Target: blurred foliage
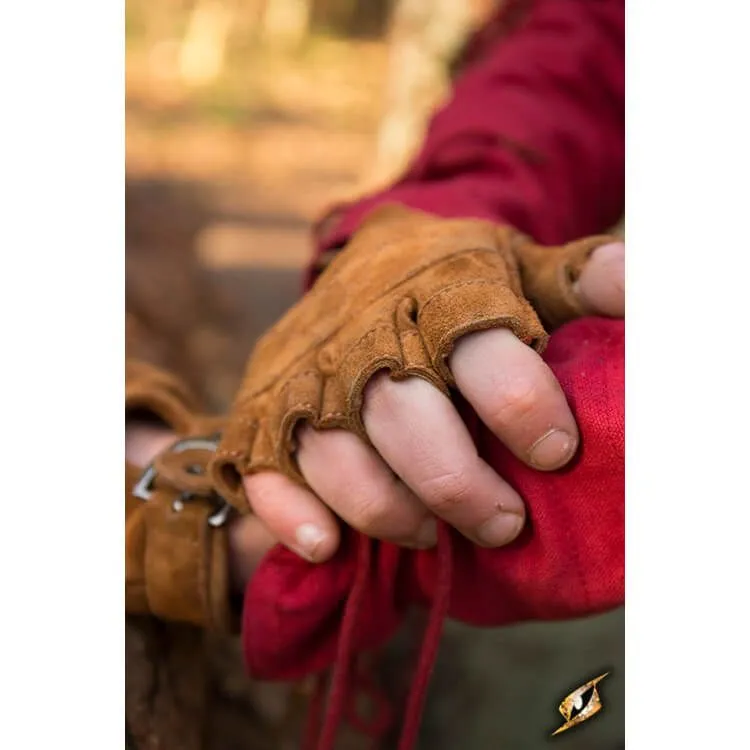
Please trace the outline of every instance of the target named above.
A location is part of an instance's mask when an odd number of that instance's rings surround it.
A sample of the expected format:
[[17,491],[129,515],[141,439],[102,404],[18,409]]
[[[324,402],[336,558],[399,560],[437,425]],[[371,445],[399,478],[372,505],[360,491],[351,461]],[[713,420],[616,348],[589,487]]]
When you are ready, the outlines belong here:
[[[374,67],[382,72],[382,51],[355,48],[349,41],[352,33],[383,32],[389,3],[358,3],[351,0],[324,0],[314,4],[314,12],[304,33],[297,38],[285,37],[279,19],[265,26],[258,7],[271,7],[277,0],[265,3],[237,0],[218,2],[167,0],[155,3],[144,0],[128,0],[126,12],[127,92],[131,110],[149,109],[154,128],[173,126],[190,115],[238,126],[267,117],[289,118],[290,100],[294,99],[297,114],[334,116],[342,126],[357,126],[368,102],[349,85],[355,64],[360,64],[366,90]],[[358,19],[357,5],[370,7],[367,24]],[[379,93],[370,90],[367,95],[371,106]],[[213,15],[217,22],[200,24]],[[194,21],[202,6],[204,18]],[[226,15],[218,19],[218,8]]]
[[250,133],[277,123],[280,129],[300,123],[348,138],[356,133],[371,139],[370,153],[360,160],[359,172],[365,189],[391,180],[402,170],[421,140],[427,118],[450,89],[449,60],[474,26],[496,5],[496,0],[156,0],[128,0],[126,10],[127,79],[129,155],[135,153],[130,146],[190,127],[226,128],[235,133]]

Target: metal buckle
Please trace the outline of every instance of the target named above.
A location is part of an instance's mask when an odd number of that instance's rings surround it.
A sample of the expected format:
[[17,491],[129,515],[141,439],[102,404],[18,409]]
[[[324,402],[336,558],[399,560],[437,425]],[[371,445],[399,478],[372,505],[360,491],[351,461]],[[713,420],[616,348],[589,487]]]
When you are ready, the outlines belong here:
[[[220,441],[221,435],[217,434],[206,437],[195,437],[182,439],[173,444],[168,450],[174,453],[179,453],[192,449],[215,451]],[[157,475],[153,462],[145,470],[133,488],[132,495],[144,501],[149,501],[153,493],[153,485]],[[208,524],[214,528],[221,527],[227,521],[232,509],[231,505],[214,493],[215,497],[223,503],[216,511],[208,517]],[[191,501],[195,496],[188,492],[183,492],[179,498],[175,500],[172,507],[175,512],[180,512],[184,507],[185,502]]]

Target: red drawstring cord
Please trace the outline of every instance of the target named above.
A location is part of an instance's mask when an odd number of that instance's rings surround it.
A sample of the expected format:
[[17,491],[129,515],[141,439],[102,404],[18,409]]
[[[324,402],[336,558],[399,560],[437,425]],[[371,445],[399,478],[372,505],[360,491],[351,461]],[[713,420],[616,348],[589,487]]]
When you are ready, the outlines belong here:
[[353,649],[353,640],[361,607],[367,587],[372,561],[372,540],[364,535],[358,535],[356,574],[344,611],[335,664],[333,672],[325,717],[317,747],[317,750],[333,750],[336,733],[345,709]]
[[[347,707],[347,695],[349,688],[354,636],[372,565],[372,541],[364,535],[358,535],[356,575],[344,611],[336,658],[323,725],[316,746],[316,737],[324,700],[326,680],[320,677],[310,706],[303,745],[306,750],[333,750],[337,731]],[[428,622],[409,694],[398,746],[398,750],[411,750],[416,743],[430,678],[433,670],[439,646],[443,624],[449,608],[452,579],[452,551],[449,527],[439,522],[437,552],[438,563],[434,595],[430,609]],[[391,722],[388,707],[372,687],[362,683],[362,678],[355,678],[360,687],[368,688],[380,705],[379,715],[368,728],[352,709],[353,716],[347,718],[361,729],[381,735]]]
[[416,743],[430,679],[434,668],[441,637],[443,625],[449,608],[452,583],[452,550],[449,526],[441,521],[438,525],[438,535],[437,554],[438,560],[434,594],[418,660],[409,694],[398,746],[398,750],[411,750]]

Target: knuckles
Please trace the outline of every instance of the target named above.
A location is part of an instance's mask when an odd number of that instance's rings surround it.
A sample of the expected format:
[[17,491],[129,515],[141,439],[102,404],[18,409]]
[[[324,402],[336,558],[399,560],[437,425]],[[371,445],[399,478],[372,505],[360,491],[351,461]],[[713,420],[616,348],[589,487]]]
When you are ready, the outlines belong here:
[[415,489],[416,493],[428,507],[437,512],[447,511],[466,504],[471,496],[474,484],[471,479],[471,474],[468,468],[459,468],[428,477],[419,481]]
[[542,396],[542,388],[539,377],[535,378],[525,375],[507,380],[492,403],[487,408],[487,419],[495,426],[505,426],[526,420],[537,412],[544,402]]

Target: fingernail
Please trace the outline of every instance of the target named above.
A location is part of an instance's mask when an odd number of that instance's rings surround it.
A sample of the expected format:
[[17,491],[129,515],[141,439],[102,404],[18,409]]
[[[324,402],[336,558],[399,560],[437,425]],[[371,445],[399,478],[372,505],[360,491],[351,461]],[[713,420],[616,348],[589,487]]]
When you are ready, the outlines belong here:
[[435,518],[428,518],[422,525],[417,533],[415,541],[418,548],[429,548],[434,547],[437,543],[437,524]]
[[576,441],[569,433],[558,429],[551,429],[536,441],[529,450],[529,460],[532,465],[541,469],[555,469],[566,463],[572,456],[576,447]]
[[501,512],[487,521],[477,528],[475,533],[478,541],[482,544],[489,547],[498,547],[513,541],[521,531],[524,521],[523,517],[514,513]]
[[325,533],[317,526],[310,523],[304,523],[297,528],[295,536],[298,546],[296,551],[311,562],[315,561],[317,549],[325,539]]

